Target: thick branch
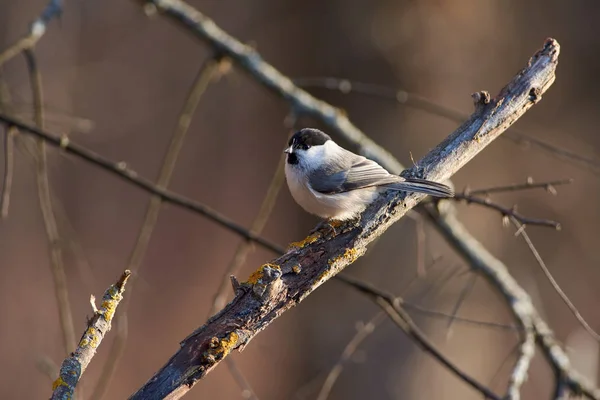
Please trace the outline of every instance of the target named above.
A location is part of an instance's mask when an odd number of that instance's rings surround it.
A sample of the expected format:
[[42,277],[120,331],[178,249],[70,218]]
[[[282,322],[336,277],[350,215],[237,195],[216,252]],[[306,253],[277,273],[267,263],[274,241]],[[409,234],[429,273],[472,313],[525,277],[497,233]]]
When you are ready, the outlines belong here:
[[90,299],[94,312],[93,317],[89,320],[88,325],[75,351],[63,361],[58,379],[53,383],[53,392],[51,400],[63,400],[72,399],[75,388],[79,380],[94,356],[98,347],[107,333],[111,328],[111,324],[117,307],[122,299],[126,284],[131,274],[129,270],[126,270],[117,282],[109,287],[104,294],[100,308],[96,309],[94,296]]
[[[234,349],[241,349],[256,335],[281,314],[304,299],[318,287],[366,252],[366,247],[419,202],[423,197],[417,194],[387,193],[374,202],[363,214],[359,224],[342,226],[342,232],[333,237],[316,234],[307,238],[302,245],[291,247],[284,255],[261,267],[245,282],[236,286],[236,296],[232,302],[182,342],[180,349],[131,399],[141,399],[178,398],[191,389],[197,380],[203,377]],[[475,114],[412,168],[403,174],[440,181],[447,179],[481,151],[538,101],[554,80],[559,51],[559,44],[552,39],[548,39],[541,50],[532,57],[527,67],[520,71],[498,96],[490,101],[488,96],[479,95]],[[186,23],[191,24],[198,21],[191,20]],[[205,18],[199,14],[195,18]]]

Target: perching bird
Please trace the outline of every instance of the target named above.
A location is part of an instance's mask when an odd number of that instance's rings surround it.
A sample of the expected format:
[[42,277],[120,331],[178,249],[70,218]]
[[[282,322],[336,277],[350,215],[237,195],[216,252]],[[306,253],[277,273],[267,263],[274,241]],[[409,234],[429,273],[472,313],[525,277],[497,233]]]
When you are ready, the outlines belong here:
[[337,145],[328,135],[317,129],[304,128],[293,135],[289,141],[289,147],[283,151],[287,154],[286,158],[285,173],[289,189],[294,199],[305,211],[326,219],[341,221],[356,218],[382,191],[393,190],[422,193],[438,197],[452,197],[454,194],[451,188],[443,184],[423,179],[405,178],[391,174],[377,163],[364,157],[353,153]]

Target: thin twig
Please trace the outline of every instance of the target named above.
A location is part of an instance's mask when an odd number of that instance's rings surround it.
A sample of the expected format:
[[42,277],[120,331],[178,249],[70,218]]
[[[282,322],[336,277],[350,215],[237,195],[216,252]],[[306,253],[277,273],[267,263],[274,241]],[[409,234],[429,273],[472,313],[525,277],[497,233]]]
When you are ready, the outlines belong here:
[[430,354],[450,371],[466,383],[489,399],[493,399],[500,400],[501,398],[486,387],[462,371],[444,356],[429,340],[412,320],[409,315],[402,307],[402,300],[361,281],[351,278],[344,274],[338,274],[339,279],[347,283],[364,294],[370,297],[385,311],[395,324],[417,343],[422,349]]
[[241,394],[244,399],[259,400],[259,398],[254,391],[250,383],[237,364],[234,358],[230,357],[225,360],[225,361],[228,368],[238,386],[241,390]]
[[283,252],[281,247],[255,234],[209,207],[186,197],[157,186],[150,180],[139,175],[123,162],[114,162],[85,147],[71,141],[65,136],[61,136],[36,127],[0,112],[0,121],[18,128],[21,133],[28,133],[42,139],[46,142],[78,157],[102,169],[115,175],[137,187],[149,193],[160,196],[163,200],[200,214],[244,238],[252,241],[277,254]]
[[106,335],[111,330],[111,323],[114,317],[117,307],[123,298],[123,294],[127,281],[131,275],[130,271],[126,270],[117,282],[109,287],[104,294],[102,300],[100,307],[96,308],[93,295],[90,300],[94,313],[93,317],[89,319],[86,329],[76,349],[64,360],[60,369],[60,374],[53,386],[53,392],[51,400],[65,400],[72,399],[76,387],[81,377],[94,356],[97,349]]
[[349,361],[356,351],[361,343],[372,334],[377,326],[384,321],[386,315],[384,311],[380,311],[367,322],[361,325],[358,329],[356,333],[348,343],[344,349],[340,357],[327,376],[315,400],[326,400],[339,376],[340,376],[346,363]]
[[[238,245],[235,254],[223,275],[220,286],[213,299],[212,306],[208,316],[210,316],[223,308],[226,303],[231,284],[230,283],[230,276],[236,275],[240,268],[243,264],[251,248],[251,242],[245,241]],[[260,209],[251,226],[250,231],[257,235],[261,233],[270,216],[281,187],[284,181],[283,157],[279,162],[275,172],[270,182],[269,187],[261,205]]]
[[516,191],[520,191],[540,188],[546,190],[552,194],[556,194],[555,186],[571,184],[575,181],[572,178],[545,182],[534,182],[532,178],[528,177],[525,183],[503,186],[499,186],[473,190],[465,190],[465,194],[472,195],[487,195],[493,193],[500,193]]
[[471,293],[474,287],[478,277],[479,276],[475,274],[471,274],[469,279],[459,294],[459,296],[451,312],[451,317],[448,322],[447,327],[447,336],[449,337],[451,330],[452,325],[456,318],[461,306]]
[[517,343],[516,343],[506,355],[503,359],[498,368],[497,368],[489,382],[488,386],[493,390],[493,389],[495,382],[498,378],[503,368],[508,362],[517,352],[521,346],[521,342]]
[[[307,88],[320,88],[337,91],[345,95],[354,94],[364,95],[386,100],[417,109],[442,117],[455,122],[462,123],[470,117],[462,112],[434,102],[422,96],[401,89],[397,90],[386,86],[368,83],[352,81],[347,79],[331,77],[303,77],[294,79],[293,82],[300,87]],[[583,167],[596,174],[600,174],[600,160],[583,156],[574,152],[543,141],[522,130],[512,127],[503,137],[517,144],[531,145],[558,158],[572,163],[577,166]]]
[[4,141],[4,170],[0,201],[0,218],[4,219],[8,216],[11,193],[12,188],[14,165],[14,140],[17,133],[16,128],[10,126],[5,130]]
[[[326,377],[316,400],[323,400],[327,399],[335,383],[343,371],[344,366],[357,350],[359,345],[370,335],[374,332],[377,326],[382,322],[381,318],[385,315],[382,310],[373,316],[368,323],[362,325],[348,343],[336,363],[329,372]],[[518,332],[520,330],[513,326],[492,322],[481,321],[464,318],[455,315],[428,309],[422,307],[402,300],[402,306],[407,309],[429,317],[446,319],[450,322],[455,322],[469,324],[482,327]],[[337,275],[334,279],[353,288],[353,283],[345,279],[343,275]],[[401,299],[397,295],[394,299]]]
[[[165,155],[156,184],[157,188],[166,189],[169,184],[181,149],[200,100],[208,86],[218,72],[220,60],[210,57],[201,67],[192,85],[182,109],[168,149]],[[127,269],[133,272],[133,278],[128,290],[132,291],[137,278],[157,221],[163,199],[158,195],[154,195],[150,199],[142,225],[128,263]],[[108,358],[90,399],[95,400],[102,399],[109,387],[112,378],[124,351],[127,339],[127,329],[119,330],[109,352]],[[131,297],[131,293],[121,306],[122,314],[116,324],[127,323],[127,311]]]
[[[16,128],[10,125],[5,128],[4,143],[4,170],[2,186],[0,196],[0,218],[5,219],[8,215],[13,182],[14,166],[14,153],[15,137],[18,132]],[[11,93],[4,80],[2,74],[2,70],[0,66],[0,112],[12,113],[11,100]]]
[[464,201],[468,204],[477,204],[497,211],[504,217],[510,217],[514,218],[522,224],[527,225],[532,225],[552,227],[557,230],[561,230],[561,224],[556,221],[545,219],[539,219],[527,217],[517,212],[516,207],[508,208],[502,206],[488,198],[482,198],[469,194],[457,193],[453,199],[457,201]]
[[51,382],[54,382],[58,378],[60,371],[59,367],[49,356],[44,355],[37,358],[36,362],[36,366],[38,370],[48,377]]
[[[39,201],[50,249],[50,255],[51,267],[58,307],[60,321],[63,338],[64,353],[70,353],[75,347],[76,342],[67,284],[67,280],[61,246],[61,241],[52,204],[48,174],[46,147],[45,140],[37,139],[37,164],[36,173]],[[35,121],[38,128],[44,129],[43,106],[43,96],[41,76],[33,50],[27,49],[23,50],[26,60],[30,75],[30,79],[33,95]]]
[[456,210],[451,206],[451,202],[441,202],[437,204],[429,203],[424,209],[429,217],[435,222],[438,229],[476,272],[482,273],[505,298],[509,308],[521,326],[527,330],[534,329],[536,340],[548,362],[556,372],[557,379],[562,376],[570,389],[575,393],[580,394],[589,399],[600,400],[600,390],[595,387],[584,377],[571,367],[567,354],[556,340],[552,331],[539,315],[527,293],[508,272],[507,267],[474,238],[456,217]]
[[550,271],[525,230],[518,219],[512,217],[511,221],[517,229],[517,234],[523,237],[524,240],[537,262],[546,277],[555,291],[581,325],[588,333],[593,338],[597,341],[600,341],[600,335],[590,326],[574,304],[562,289]]

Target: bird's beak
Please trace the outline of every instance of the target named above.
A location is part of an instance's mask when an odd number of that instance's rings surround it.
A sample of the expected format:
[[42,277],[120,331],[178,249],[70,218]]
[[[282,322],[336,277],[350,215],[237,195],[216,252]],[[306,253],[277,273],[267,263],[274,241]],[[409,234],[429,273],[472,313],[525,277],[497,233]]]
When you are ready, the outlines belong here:
[[292,154],[293,152],[293,146],[291,146],[287,148],[284,151],[284,153],[288,154]]

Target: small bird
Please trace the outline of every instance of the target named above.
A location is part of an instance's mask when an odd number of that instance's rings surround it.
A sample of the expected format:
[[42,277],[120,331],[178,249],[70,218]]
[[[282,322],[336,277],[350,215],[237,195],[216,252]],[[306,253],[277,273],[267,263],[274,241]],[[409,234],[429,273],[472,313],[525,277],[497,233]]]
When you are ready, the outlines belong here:
[[284,150],[286,154],[285,174],[289,189],[295,201],[307,212],[329,220],[342,221],[356,218],[382,191],[392,190],[422,193],[438,197],[454,197],[452,189],[444,184],[422,179],[405,178],[391,174],[377,163],[364,157],[351,152],[339,146],[328,135],[317,129],[305,128],[293,134],[289,141],[289,147]]

